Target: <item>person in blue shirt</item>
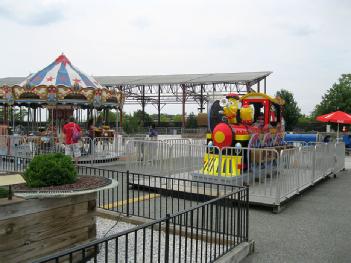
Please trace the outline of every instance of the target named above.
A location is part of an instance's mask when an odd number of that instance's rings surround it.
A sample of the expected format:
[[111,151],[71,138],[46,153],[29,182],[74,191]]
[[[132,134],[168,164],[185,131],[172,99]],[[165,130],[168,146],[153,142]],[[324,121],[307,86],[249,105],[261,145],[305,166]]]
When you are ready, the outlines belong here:
[[149,132],[149,137],[152,138],[156,139],[158,134],[155,128],[155,126],[153,123]]

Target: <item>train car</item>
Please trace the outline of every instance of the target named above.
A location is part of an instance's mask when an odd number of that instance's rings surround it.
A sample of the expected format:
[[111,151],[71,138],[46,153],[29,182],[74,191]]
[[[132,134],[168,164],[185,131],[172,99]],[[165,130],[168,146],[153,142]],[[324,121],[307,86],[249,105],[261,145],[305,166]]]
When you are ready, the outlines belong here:
[[249,93],[241,97],[239,95],[231,93],[224,98],[216,101],[210,106],[208,114],[209,132],[207,135],[207,140],[208,146],[215,146],[204,156],[204,166],[202,172],[206,174],[215,176],[220,173],[229,176],[235,176],[240,175],[241,171],[247,167],[247,155],[242,152],[254,148],[280,147],[283,143],[284,133],[284,121],[282,115],[284,100],[278,97],[274,98],[262,93]]

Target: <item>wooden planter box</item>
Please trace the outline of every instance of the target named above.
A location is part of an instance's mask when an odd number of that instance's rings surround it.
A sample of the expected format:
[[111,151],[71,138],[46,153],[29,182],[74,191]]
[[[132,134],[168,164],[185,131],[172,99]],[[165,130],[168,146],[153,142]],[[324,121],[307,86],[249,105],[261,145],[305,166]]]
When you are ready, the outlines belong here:
[[0,261],[9,263],[14,262],[27,262],[38,258],[78,244],[84,242],[96,239],[96,221],[95,217],[96,209],[96,193],[90,193],[63,198],[30,199],[26,200],[17,198],[11,201],[4,199],[0,199]]

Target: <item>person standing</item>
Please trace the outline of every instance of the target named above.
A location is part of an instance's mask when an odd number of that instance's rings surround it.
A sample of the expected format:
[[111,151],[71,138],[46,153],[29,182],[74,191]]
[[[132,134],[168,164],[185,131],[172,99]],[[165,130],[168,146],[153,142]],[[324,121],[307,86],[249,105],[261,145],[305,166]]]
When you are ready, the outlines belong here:
[[92,154],[93,152],[93,142],[95,135],[95,128],[93,119],[90,119],[88,123],[88,131],[89,143],[89,147],[88,154]]
[[73,157],[75,161],[76,164],[78,164],[79,157],[81,156],[81,153],[78,141],[81,137],[82,132],[80,127],[76,122],[75,124],[75,120],[73,116],[71,116],[68,123],[63,126],[63,130],[65,145],[65,155],[68,155]]
[[152,124],[151,128],[149,132],[149,137],[152,139],[157,140],[158,133],[157,132],[155,128],[155,124]]

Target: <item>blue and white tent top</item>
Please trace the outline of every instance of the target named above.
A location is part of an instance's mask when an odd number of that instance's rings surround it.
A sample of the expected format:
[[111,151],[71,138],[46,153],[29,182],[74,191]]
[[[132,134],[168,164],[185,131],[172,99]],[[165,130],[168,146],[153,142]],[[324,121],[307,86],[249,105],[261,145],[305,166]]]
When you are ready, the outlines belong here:
[[63,54],[62,54],[53,62],[49,65],[43,69],[34,74],[32,74],[28,77],[22,82],[20,84],[22,87],[30,85],[31,86],[38,86],[42,85],[47,86],[58,86],[60,85],[68,87],[72,87],[78,85],[83,88],[103,88],[103,86],[99,83],[92,77],[87,75],[80,70],[78,68],[71,64],[70,60]]

